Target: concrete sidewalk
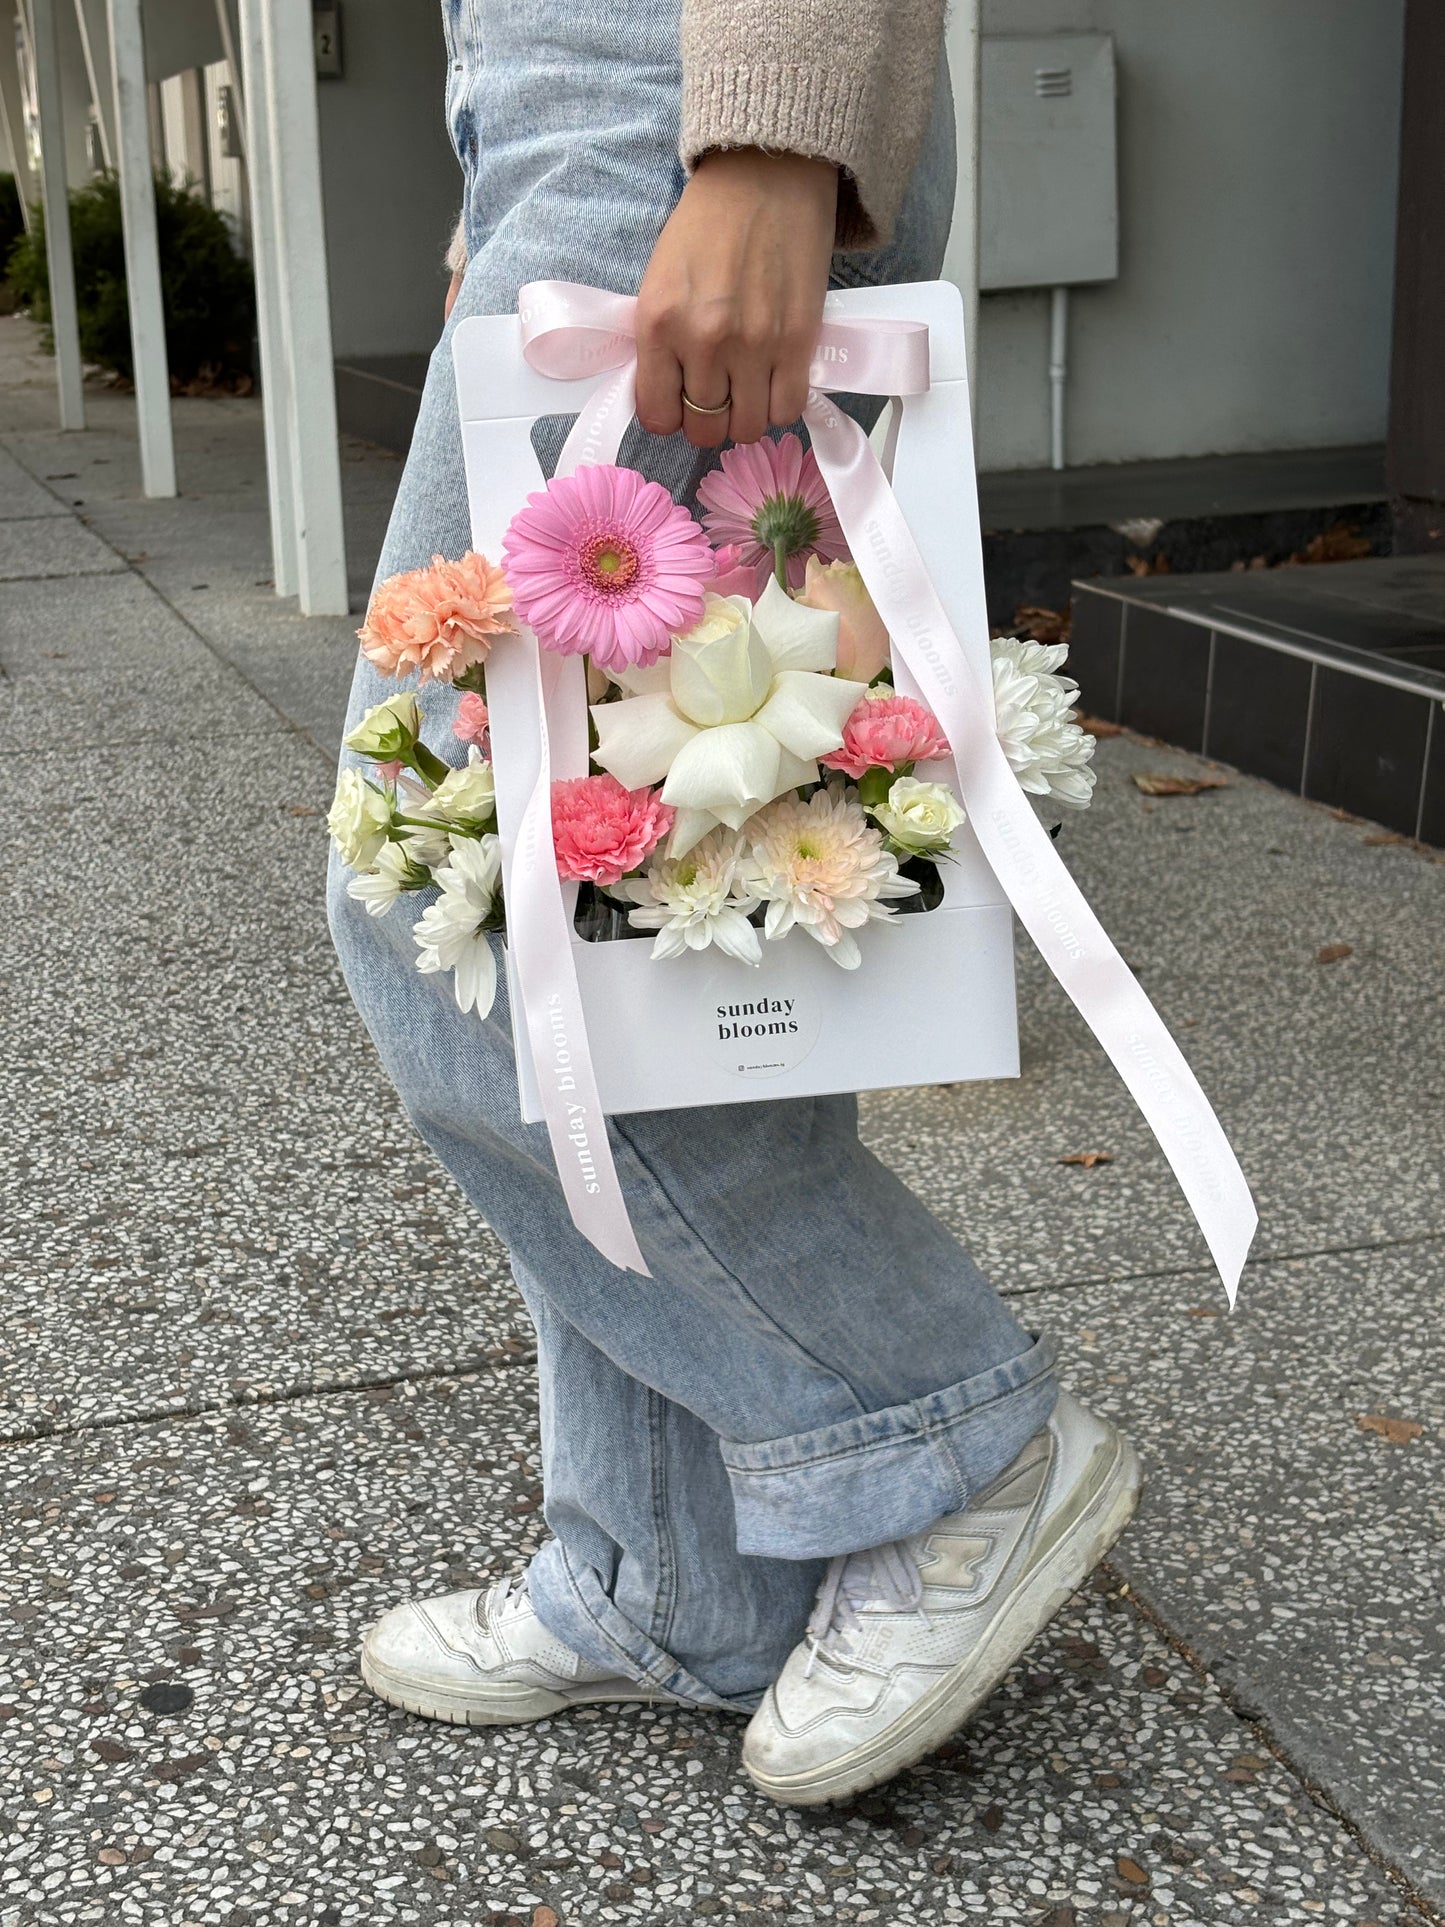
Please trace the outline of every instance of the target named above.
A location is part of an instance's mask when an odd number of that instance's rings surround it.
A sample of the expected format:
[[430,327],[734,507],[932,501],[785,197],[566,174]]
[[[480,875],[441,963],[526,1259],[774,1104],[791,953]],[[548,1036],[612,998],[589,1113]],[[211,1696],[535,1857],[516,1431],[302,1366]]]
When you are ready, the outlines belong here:
[[[304,621],[270,595],[259,415],[252,401],[178,402],[179,502],[140,500],[129,403],[90,388],[91,431],[62,438],[28,323],[0,319],[0,764],[7,789],[4,1316],[0,1331],[0,1925],[145,1922],[161,1927],[780,1919],[1178,1927],[1195,1922],[1399,1923],[1445,1917],[1445,1721],[1440,969],[1445,870],[1436,858],[1242,777],[1197,797],[1143,798],[1132,774],[1201,766],[1126,737],[1102,743],[1097,806],[1066,830],[1065,854],[1214,1097],[1259,1196],[1263,1228],[1232,1318],[1164,1161],[1086,1031],[1030,954],[1019,959],[1025,1072],[1017,1083],[891,1092],[866,1101],[869,1140],[976,1250],[1031,1323],[1059,1333],[1071,1386],[1130,1428],[1151,1481],[1136,1527],[975,1721],[942,1755],[850,1808],[789,1815],[754,1794],[738,1770],[739,1726],[710,1716],[619,1708],[497,1733],[424,1725],[373,1702],[354,1670],[359,1629],[390,1602],[515,1568],[541,1538],[531,1334],[499,1248],[410,1133],[339,982],[322,918],[323,822],[356,620]],[[344,464],[359,603],[400,465],[355,443]]]

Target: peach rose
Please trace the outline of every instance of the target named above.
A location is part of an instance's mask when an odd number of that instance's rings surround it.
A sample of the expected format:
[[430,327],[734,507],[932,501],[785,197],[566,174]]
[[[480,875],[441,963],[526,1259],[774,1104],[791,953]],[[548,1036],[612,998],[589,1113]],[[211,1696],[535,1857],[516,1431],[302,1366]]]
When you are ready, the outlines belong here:
[[816,555],[808,557],[804,587],[797,599],[806,606],[839,614],[839,626],[836,674],[852,680],[869,683],[889,660],[889,637],[855,563],[836,560],[823,564]]

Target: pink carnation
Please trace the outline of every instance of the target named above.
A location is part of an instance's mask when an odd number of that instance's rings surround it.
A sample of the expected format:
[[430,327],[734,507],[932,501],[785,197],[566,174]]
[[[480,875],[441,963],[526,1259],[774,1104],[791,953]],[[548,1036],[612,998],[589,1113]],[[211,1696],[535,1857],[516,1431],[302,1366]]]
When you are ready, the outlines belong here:
[[489,712],[485,700],[478,694],[468,691],[461,696],[457,713],[452,725],[453,733],[460,741],[476,744],[485,751],[489,725]]
[[363,653],[387,675],[398,677],[416,673],[422,681],[452,682],[461,671],[485,661],[494,636],[511,628],[511,595],[501,570],[481,555],[471,551],[456,562],[436,555],[430,566],[391,576],[375,589],[365,622],[358,633]]
[[644,787],[630,792],[613,776],[604,774],[554,782],[552,790],[553,837],[559,874],[563,880],[612,885],[640,865],[671,829],[675,813],[654,790]]
[[937,760],[949,755],[949,746],[935,716],[925,705],[909,697],[893,695],[882,698],[863,698],[846,721],[841,748],[818,759],[824,764],[857,780],[870,768],[896,768],[901,764]]

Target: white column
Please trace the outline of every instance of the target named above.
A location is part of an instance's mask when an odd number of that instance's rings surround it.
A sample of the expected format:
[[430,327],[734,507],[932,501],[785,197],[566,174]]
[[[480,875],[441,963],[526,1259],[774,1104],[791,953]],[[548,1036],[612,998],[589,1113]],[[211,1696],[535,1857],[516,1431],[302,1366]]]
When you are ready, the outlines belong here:
[[103,162],[109,169],[116,166],[116,154],[112,94],[108,83],[110,72],[109,39],[104,0],[73,0],[91,98],[97,117]]
[[947,47],[955,104],[957,151],[957,182],[952,226],[943,271],[961,290],[964,300],[969,390],[976,424],[977,418],[976,384],[979,295],[979,228],[981,37],[980,0],[956,0],[948,16]]
[[244,110],[246,162],[250,201],[253,268],[257,302],[257,318],[274,586],[277,596],[295,595],[298,585],[291,386],[280,307],[279,241],[273,144],[270,136],[261,21],[265,0],[240,0],[238,81]]
[[74,272],[69,219],[67,173],[55,0],[33,0],[32,26],[42,153],[42,182],[52,334],[55,342],[61,428],[78,430],[84,427],[82,376]]
[[256,77],[247,86],[254,129],[263,117],[271,146],[272,191],[269,210],[276,228],[279,304],[284,351],[291,378],[291,450],[296,522],[298,593],[302,613],[344,614],[349,610],[321,179],[311,0],[268,0],[262,8],[261,37],[264,60],[264,117],[256,112]]
[[147,497],[172,497],[177,491],[170,394],[148,117],[148,100],[140,0],[109,0],[108,15],[114,83],[114,111],[121,196],[127,285],[143,487]]
[[25,230],[29,232],[31,221],[31,206],[38,194],[38,185],[31,169],[20,83],[17,42],[17,12],[15,0],[0,0],[0,121],[8,141]]

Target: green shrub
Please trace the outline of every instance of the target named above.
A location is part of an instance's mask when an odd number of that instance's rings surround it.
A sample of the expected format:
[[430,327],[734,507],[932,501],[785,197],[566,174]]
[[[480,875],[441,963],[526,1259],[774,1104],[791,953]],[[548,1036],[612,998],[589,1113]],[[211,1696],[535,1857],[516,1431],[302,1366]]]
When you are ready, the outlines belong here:
[[20,197],[13,174],[0,171],[0,279],[4,274],[4,265],[14,244],[25,233]]
[[[250,372],[254,298],[250,266],[236,249],[227,221],[190,186],[180,187],[158,174],[155,186],[167,352],[172,379],[178,386],[210,381],[227,382]],[[110,172],[71,192],[69,199],[82,357],[133,379],[118,176]],[[50,320],[43,215],[37,210],[30,233],[11,245],[7,273],[17,296],[43,324]]]

